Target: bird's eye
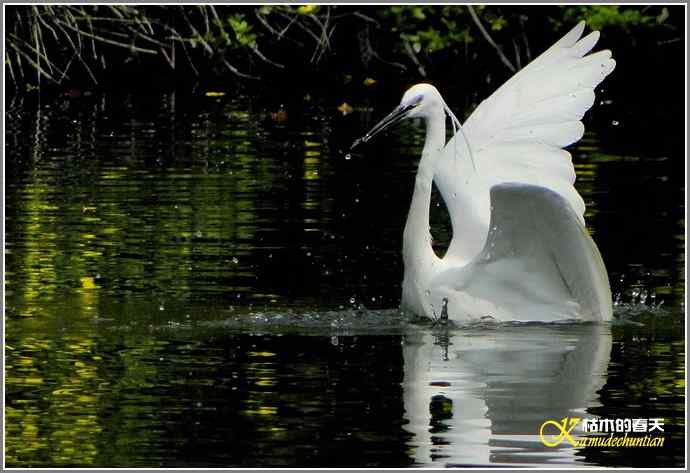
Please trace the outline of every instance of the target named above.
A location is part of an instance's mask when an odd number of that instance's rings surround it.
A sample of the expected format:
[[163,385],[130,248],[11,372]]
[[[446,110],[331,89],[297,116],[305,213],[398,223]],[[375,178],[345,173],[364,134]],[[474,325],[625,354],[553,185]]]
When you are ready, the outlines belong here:
[[423,97],[423,95],[419,95],[415,97],[414,97],[412,101],[411,100],[411,105],[414,106],[418,105],[422,101]]

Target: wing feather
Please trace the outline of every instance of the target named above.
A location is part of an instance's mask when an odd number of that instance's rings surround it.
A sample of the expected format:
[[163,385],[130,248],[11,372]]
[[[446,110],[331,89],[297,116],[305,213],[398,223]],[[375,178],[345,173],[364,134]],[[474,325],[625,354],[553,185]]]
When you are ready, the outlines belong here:
[[[451,214],[454,237],[447,254],[465,259],[482,249],[486,236],[478,236],[478,228],[488,228],[489,216],[489,188],[504,181],[541,186],[556,192],[566,200],[583,224],[585,203],[574,187],[575,173],[570,154],[562,148],[577,142],[585,134],[581,118],[595,102],[594,88],[616,67],[609,50],[588,54],[596,44],[600,36],[596,31],[582,37],[585,22],[580,22],[556,43],[517,73],[478,106],[462,127],[463,133],[453,136],[446,147],[434,178]],[[467,146],[472,152],[475,168],[467,164],[470,160],[457,158],[466,154]]]
[[473,316],[491,315],[500,320],[553,320],[571,318],[586,320],[610,320],[612,316],[612,301],[607,273],[597,247],[567,201],[558,193],[549,188],[534,185],[505,182],[490,189],[491,209],[491,228],[484,248],[466,266],[454,267],[437,275],[431,287],[449,287],[449,312],[456,308],[471,311],[471,307],[451,299],[459,293],[473,301],[490,301],[490,314],[474,313]]

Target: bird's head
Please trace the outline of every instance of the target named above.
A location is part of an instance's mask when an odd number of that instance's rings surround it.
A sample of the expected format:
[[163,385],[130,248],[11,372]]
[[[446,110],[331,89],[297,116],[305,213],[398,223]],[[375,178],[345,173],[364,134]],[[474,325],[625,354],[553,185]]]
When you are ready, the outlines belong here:
[[408,112],[404,118],[425,118],[435,110],[442,110],[444,102],[439,92],[433,85],[425,83],[421,83],[413,86],[404,93],[398,108],[408,108]]
[[376,135],[387,129],[393,125],[407,118],[426,118],[436,110],[443,110],[444,104],[442,97],[436,88],[432,85],[424,83],[420,83],[413,86],[406,91],[403,96],[399,105],[362,137],[358,139],[353,143],[352,148],[363,142],[367,142]]

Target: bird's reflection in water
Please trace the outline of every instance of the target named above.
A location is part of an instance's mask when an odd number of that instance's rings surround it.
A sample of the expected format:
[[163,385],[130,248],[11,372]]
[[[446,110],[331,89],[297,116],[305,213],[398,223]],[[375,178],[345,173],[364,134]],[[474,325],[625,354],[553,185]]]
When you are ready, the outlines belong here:
[[566,325],[500,326],[494,328],[451,330],[442,326],[406,336],[404,351],[405,374],[403,383],[407,428],[413,435],[410,443],[416,464],[429,466],[505,464],[572,464],[578,451],[565,441],[557,447],[547,447],[540,441],[539,428],[544,421],[569,416],[584,417],[587,409],[598,405],[597,392],[605,383],[612,342],[610,326],[603,324],[570,324]]

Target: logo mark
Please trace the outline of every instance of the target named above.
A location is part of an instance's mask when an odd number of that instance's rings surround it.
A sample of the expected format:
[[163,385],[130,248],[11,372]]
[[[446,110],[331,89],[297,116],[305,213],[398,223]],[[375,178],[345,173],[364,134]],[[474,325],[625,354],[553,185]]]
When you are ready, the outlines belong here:
[[[560,423],[555,420],[546,420],[541,426],[539,432],[541,439],[544,445],[551,447],[557,446],[565,440],[568,440],[573,446],[577,446],[577,441],[572,437],[571,433],[580,421],[580,418],[572,417],[564,417]],[[547,429],[547,426],[554,426],[558,431],[554,434],[552,429]]]

